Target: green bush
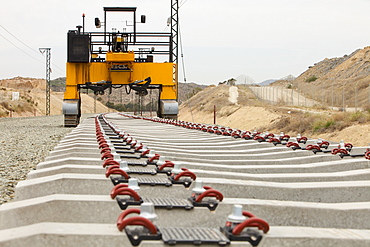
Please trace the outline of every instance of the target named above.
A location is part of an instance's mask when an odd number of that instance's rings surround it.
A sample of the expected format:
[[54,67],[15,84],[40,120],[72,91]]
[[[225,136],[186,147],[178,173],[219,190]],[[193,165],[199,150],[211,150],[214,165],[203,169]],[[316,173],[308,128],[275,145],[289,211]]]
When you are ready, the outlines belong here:
[[369,121],[370,120],[370,116],[368,112],[362,112],[358,111],[354,113],[351,113],[348,119],[351,122],[365,123]]
[[319,120],[315,121],[312,125],[312,130],[313,132],[317,132],[321,130],[325,124],[325,121],[321,120]]
[[313,75],[314,76],[310,76],[310,77],[306,79],[306,82],[312,82],[317,80],[319,78],[317,77]]
[[330,128],[330,127],[335,125],[337,123],[333,120],[329,120],[325,122],[324,127],[326,129]]
[[319,132],[324,131],[326,130],[334,127],[335,129],[336,122],[334,120],[330,119],[331,120],[318,120],[313,123],[312,130],[314,132]]
[[365,116],[364,115],[362,112],[356,111],[358,112],[352,113],[351,113],[349,117],[349,121],[354,122],[359,121],[359,119],[360,119]]

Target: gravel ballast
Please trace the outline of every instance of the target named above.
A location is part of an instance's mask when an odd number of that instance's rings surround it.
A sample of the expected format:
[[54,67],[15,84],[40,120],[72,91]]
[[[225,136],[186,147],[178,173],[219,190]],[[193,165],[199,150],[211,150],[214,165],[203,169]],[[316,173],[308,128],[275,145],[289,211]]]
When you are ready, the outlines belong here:
[[[36,169],[36,165],[41,162],[47,157],[49,152],[53,149],[66,134],[70,132],[74,128],[67,128],[63,127],[63,115],[55,115],[53,116],[30,117],[24,118],[4,118],[0,119],[0,128],[1,132],[0,139],[0,205],[11,200],[14,196],[14,190],[17,183],[22,180],[26,179],[28,173],[32,170]],[[85,117],[93,115],[91,114],[82,116]]]

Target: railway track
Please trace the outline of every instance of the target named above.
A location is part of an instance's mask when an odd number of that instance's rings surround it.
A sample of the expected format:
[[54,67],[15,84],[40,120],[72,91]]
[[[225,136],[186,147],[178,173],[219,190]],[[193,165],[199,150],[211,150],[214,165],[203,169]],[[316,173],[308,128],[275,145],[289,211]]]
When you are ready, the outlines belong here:
[[[16,189],[16,200],[0,206],[0,246],[7,246],[157,246],[176,245],[282,246],[370,246],[370,224],[367,219],[370,215],[370,180],[369,155],[365,147],[358,148],[336,143],[323,144],[309,138],[306,143],[299,143],[299,138],[295,138],[245,132],[177,121],[145,118],[112,113],[87,119],[62,140],[44,161],[37,166],[37,170],[30,172],[26,180],[19,183]],[[285,147],[289,141],[292,148]]]

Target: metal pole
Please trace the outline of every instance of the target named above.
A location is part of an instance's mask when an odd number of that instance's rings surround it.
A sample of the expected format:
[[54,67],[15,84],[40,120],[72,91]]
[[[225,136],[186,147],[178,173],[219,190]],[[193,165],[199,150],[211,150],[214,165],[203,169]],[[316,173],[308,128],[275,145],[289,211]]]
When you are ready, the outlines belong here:
[[172,38],[171,47],[170,62],[178,63],[178,43],[179,39],[178,32],[179,31],[178,27],[179,15],[178,17],[179,4],[178,0],[171,0],[171,32]]
[[297,84],[297,105],[300,106],[300,96],[299,87]]
[[174,63],[173,70],[173,78],[176,89],[176,97],[178,100],[178,92],[179,94],[178,85],[178,55],[179,35],[179,1],[177,0],[171,0],[171,37],[170,54],[169,61]]
[[263,96],[263,88],[261,87],[259,89],[260,95],[260,99],[262,102]]
[[302,96],[304,97],[304,106],[307,107],[307,96],[306,95]]
[[85,14],[83,13],[82,15],[83,23],[82,27],[83,33],[84,35],[85,29]]
[[269,89],[269,98],[270,104],[274,104],[272,102],[271,87],[270,86]]
[[284,91],[284,87],[283,86],[279,89],[281,89],[281,97],[280,95],[281,98],[284,103],[282,104],[284,104],[288,103],[286,102],[286,98],[283,89]]
[[284,91],[284,93],[286,97],[285,96],[286,100],[286,105],[290,104],[289,103],[289,92],[287,88],[284,88],[285,93]]
[[268,93],[266,85],[264,88],[265,94],[264,93],[265,97],[264,99],[266,103],[268,100]]
[[51,53],[51,48],[39,48],[39,50],[43,55],[46,51],[46,80],[45,78],[46,84],[46,115],[49,116],[50,114],[50,75],[51,69],[50,65]]
[[292,87],[291,89],[291,94],[292,106],[294,105],[293,95],[293,91],[294,91]]

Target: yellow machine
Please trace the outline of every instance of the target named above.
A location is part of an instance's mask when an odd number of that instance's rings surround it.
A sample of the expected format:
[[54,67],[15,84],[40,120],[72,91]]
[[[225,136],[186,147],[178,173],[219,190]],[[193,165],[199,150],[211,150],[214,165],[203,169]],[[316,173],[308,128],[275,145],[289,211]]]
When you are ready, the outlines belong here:
[[[77,126],[81,115],[81,106],[80,89],[92,89],[96,95],[103,94],[108,89],[110,93],[113,88],[126,87],[126,92],[134,91],[141,96],[147,95],[149,90],[159,90],[158,108],[157,116],[167,118],[177,118],[178,110],[177,96],[178,92],[177,71],[177,55],[174,51],[174,44],[178,46],[173,33],[142,33],[136,32],[136,8],[130,7],[104,7],[104,23],[100,22],[99,18],[95,18],[95,25],[98,29],[104,24],[104,32],[84,32],[84,26],[77,26],[77,30],[69,30],[68,35],[68,55],[66,81],[66,88],[63,105],[64,125],[70,127]],[[123,14],[133,14],[132,32],[125,32],[127,30],[107,32],[107,12],[119,12]],[[157,56],[168,56],[165,62],[154,62]],[[140,23],[145,23],[146,18],[142,14]]]

